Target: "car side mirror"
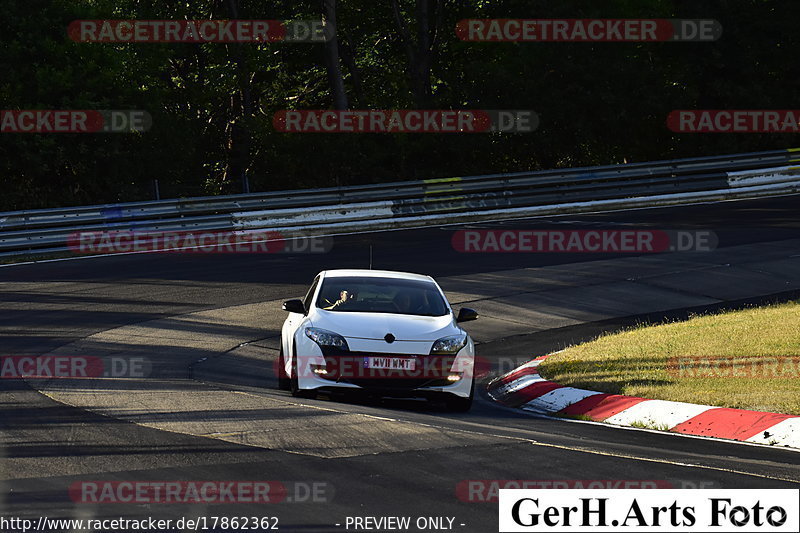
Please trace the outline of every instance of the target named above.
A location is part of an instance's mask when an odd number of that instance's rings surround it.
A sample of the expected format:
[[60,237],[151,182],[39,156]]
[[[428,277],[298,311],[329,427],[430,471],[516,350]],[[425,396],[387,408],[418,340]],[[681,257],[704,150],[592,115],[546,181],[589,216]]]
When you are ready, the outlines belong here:
[[305,314],[306,310],[304,305],[302,301],[298,299],[292,299],[284,302],[282,306],[282,310],[292,313]]
[[475,310],[468,308],[461,308],[457,316],[456,321],[457,323],[470,321],[478,319],[479,315]]

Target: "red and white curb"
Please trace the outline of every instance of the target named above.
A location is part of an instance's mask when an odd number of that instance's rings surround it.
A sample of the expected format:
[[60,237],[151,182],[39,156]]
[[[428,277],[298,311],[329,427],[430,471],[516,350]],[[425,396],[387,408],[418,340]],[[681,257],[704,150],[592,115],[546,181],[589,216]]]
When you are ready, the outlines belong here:
[[638,427],[663,430],[683,434],[734,440],[769,445],[800,448],[800,416],[701,405],[679,402],[656,400],[597,392],[559,385],[540,377],[538,366],[547,356],[535,359],[492,381],[488,386],[489,395],[496,401],[507,406],[543,414],[570,417],[575,417],[622,426]]

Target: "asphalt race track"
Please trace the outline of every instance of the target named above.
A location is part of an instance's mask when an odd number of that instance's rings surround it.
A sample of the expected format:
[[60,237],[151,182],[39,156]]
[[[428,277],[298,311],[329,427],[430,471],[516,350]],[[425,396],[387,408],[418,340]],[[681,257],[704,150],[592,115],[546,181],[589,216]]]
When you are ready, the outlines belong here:
[[[497,531],[497,504],[488,501],[470,480],[609,480],[650,481],[679,488],[800,488],[800,452],[531,416],[498,406],[482,395],[468,414],[451,414],[440,406],[415,401],[348,398],[296,399],[277,389],[273,369],[283,314],[279,302],[303,295],[316,272],[328,268],[368,268],[371,253],[374,268],[427,273],[437,278],[455,306],[467,305],[481,312],[482,318],[465,326],[479,343],[478,354],[492,362],[495,375],[535,356],[644,319],[659,320],[685,316],[688,312],[794,298],[800,294],[800,196],[759,200],[468,225],[472,228],[711,230],[720,242],[715,251],[634,255],[615,253],[560,254],[458,253],[450,245],[455,226],[336,237],[328,254],[258,255],[149,254],[102,257],[0,267],[0,331],[4,355],[76,354],[146,362],[147,375],[121,379],[0,381],[3,515],[29,518],[275,516],[286,531],[344,531],[347,516],[453,517],[452,530],[468,532]],[[279,481],[288,489],[286,500],[274,504],[96,503],[83,501],[69,490],[77,482],[120,481],[208,481]]]

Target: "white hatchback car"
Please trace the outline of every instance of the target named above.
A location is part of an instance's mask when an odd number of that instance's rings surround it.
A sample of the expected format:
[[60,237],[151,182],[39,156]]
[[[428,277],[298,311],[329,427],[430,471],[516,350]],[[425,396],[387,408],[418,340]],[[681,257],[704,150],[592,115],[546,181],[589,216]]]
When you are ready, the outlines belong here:
[[474,346],[472,338],[457,324],[479,318],[474,310],[463,308],[456,316],[438,284],[429,276],[398,272],[371,270],[332,270],[319,273],[303,300],[289,300],[282,305],[289,314],[282,328],[278,374],[281,388],[292,391],[294,396],[305,396],[328,390],[365,390],[382,396],[404,397],[443,398],[451,410],[466,411],[470,409],[474,394]]

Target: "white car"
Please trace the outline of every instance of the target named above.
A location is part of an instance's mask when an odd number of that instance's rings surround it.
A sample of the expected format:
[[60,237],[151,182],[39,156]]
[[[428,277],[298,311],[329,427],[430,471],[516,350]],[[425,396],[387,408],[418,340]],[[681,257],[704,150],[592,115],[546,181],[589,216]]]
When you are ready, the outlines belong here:
[[472,338],[457,324],[479,318],[474,310],[463,308],[456,316],[442,291],[432,277],[408,273],[373,270],[330,270],[317,275],[304,299],[285,301],[282,309],[290,313],[282,326],[279,362],[279,386],[297,396],[310,396],[319,391],[348,390],[365,390],[382,396],[436,398],[444,399],[452,411],[470,410],[474,394],[474,346]]

